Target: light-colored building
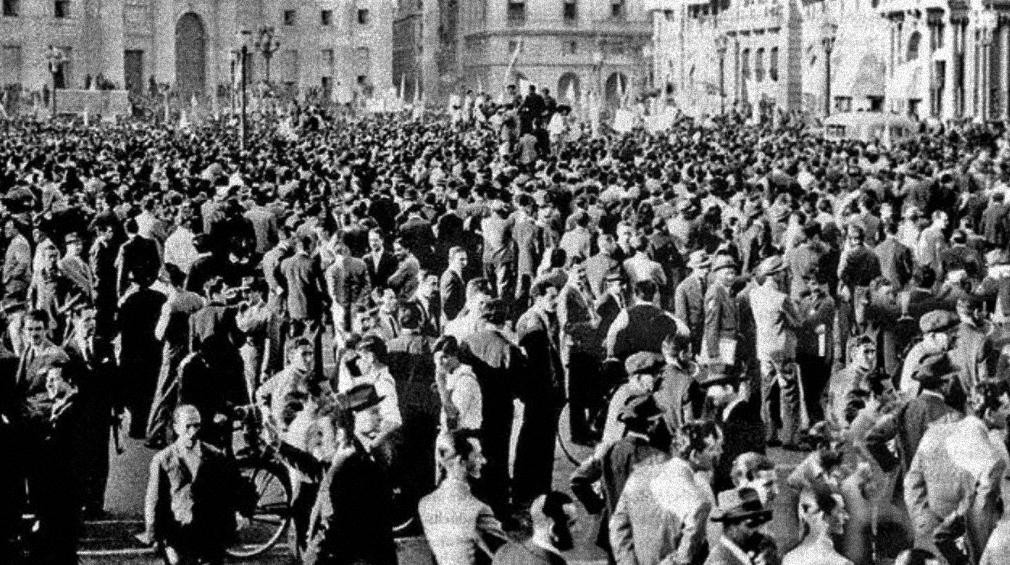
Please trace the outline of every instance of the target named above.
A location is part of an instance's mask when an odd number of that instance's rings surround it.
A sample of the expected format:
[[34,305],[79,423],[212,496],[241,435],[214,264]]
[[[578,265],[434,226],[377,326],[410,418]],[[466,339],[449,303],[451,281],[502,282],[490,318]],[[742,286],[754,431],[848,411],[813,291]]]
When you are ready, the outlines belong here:
[[[0,84],[20,84],[36,92],[51,80],[45,57],[51,45],[63,50],[67,60],[56,81],[65,88],[83,88],[87,77],[100,74],[115,85],[139,91],[153,82],[171,85],[183,95],[208,96],[232,83],[238,58],[234,53],[244,44],[248,47],[248,79],[253,83],[266,78],[267,68],[274,83],[295,86],[303,91],[314,88],[332,92],[339,99],[348,100],[357,93],[392,89],[391,56],[394,0],[2,0],[0,15]],[[263,27],[273,27],[279,46],[268,60],[254,45]]]
[[[507,84],[517,84],[525,80],[548,90],[561,102],[578,102],[584,93],[605,91],[608,103],[616,104],[624,93],[632,97],[651,87],[649,65],[645,56],[649,50],[651,27],[645,0],[467,0],[459,2],[457,59],[460,72],[456,88],[482,89],[494,95],[502,92]],[[452,77],[442,76],[443,83],[452,82]]]
[[405,100],[410,102],[423,93],[424,101],[438,106],[456,88],[460,70],[458,56],[458,32],[459,0],[398,0],[397,13],[393,24],[392,65],[393,80],[399,90],[403,90]]

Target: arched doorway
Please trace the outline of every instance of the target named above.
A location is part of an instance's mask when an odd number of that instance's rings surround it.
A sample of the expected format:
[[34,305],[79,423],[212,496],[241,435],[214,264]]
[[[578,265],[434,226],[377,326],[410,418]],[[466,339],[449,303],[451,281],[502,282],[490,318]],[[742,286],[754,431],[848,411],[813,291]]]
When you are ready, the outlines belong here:
[[203,96],[206,90],[206,37],[205,28],[199,16],[192,11],[183,15],[177,23],[175,33],[176,75],[176,89],[181,99],[188,100],[192,95]]
[[619,72],[615,72],[608,77],[605,85],[606,105],[609,107],[616,107],[620,106],[621,100],[625,93],[630,91],[631,86],[627,76]]
[[555,97],[559,102],[571,105],[575,105],[579,102],[581,94],[581,87],[579,78],[577,74],[570,72],[566,72],[559,77],[558,85],[558,89]]

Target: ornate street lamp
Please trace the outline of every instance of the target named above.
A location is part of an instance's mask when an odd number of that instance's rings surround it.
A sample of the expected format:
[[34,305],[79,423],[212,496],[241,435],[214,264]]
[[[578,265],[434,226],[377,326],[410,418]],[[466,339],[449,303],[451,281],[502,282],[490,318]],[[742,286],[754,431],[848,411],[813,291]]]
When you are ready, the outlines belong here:
[[241,93],[240,103],[241,107],[240,122],[240,149],[244,151],[246,146],[247,132],[247,120],[246,116],[247,100],[247,94],[246,90],[247,80],[247,73],[248,47],[246,37],[252,34],[250,30],[242,30],[240,35],[241,47],[233,51],[233,55],[237,56],[239,60],[238,62],[240,75]]
[[838,28],[837,24],[827,20],[822,26],[822,35],[821,40],[825,55],[825,90],[824,111],[825,117],[829,116],[831,112],[831,56],[836,38]]
[[725,63],[725,56],[728,49],[728,39],[725,34],[721,34],[715,38],[715,45],[719,58],[719,84],[720,106],[720,113],[725,115],[725,75],[724,71]]
[[55,118],[58,112],[57,101],[57,93],[56,74],[60,72],[62,67],[67,61],[65,53],[60,49],[54,46],[50,45],[47,52],[46,57],[49,71],[51,75],[52,85],[52,112],[51,117]]
[[265,26],[260,28],[254,46],[259,53],[263,56],[265,63],[265,72],[267,85],[270,83],[270,62],[273,54],[277,52],[280,46],[280,42],[275,37],[275,28],[271,26]]

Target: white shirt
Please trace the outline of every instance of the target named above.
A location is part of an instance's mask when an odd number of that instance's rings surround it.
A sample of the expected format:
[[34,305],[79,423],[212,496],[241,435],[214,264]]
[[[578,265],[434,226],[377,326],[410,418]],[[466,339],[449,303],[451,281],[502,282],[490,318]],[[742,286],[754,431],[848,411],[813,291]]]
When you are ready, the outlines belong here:
[[197,259],[199,255],[193,243],[193,238],[194,234],[186,228],[179,226],[167,239],[165,243],[164,262],[174,264],[184,273],[188,274],[192,264]]
[[[482,425],[482,397],[479,384],[470,366],[465,364],[461,364],[446,377],[446,386],[449,397],[459,413],[457,426],[461,429],[480,430]],[[443,429],[448,429],[446,412],[442,410],[441,421]]]

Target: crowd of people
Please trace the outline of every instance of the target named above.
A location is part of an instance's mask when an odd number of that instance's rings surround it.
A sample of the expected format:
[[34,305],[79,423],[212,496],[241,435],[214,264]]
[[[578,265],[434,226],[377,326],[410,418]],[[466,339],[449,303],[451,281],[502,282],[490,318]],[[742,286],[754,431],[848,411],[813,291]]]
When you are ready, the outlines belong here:
[[[12,454],[0,512],[0,562],[75,563],[81,521],[105,514],[111,448],[122,423],[131,449],[152,449],[143,538],[173,563],[219,563],[231,536],[249,522],[234,456],[237,424],[252,406],[264,441],[276,446],[296,487],[291,509],[297,558],[311,564],[396,564],[392,500],[406,501],[438,565],[564,563],[579,513],[599,515],[597,543],[610,562],[763,565],[811,563],[994,564],[1010,560],[1010,516],[1006,504],[1010,287],[1010,138],[995,126],[956,125],[899,143],[831,141],[799,123],[748,125],[738,116],[676,120],[667,131],[594,132],[533,87],[497,102],[467,94],[448,116],[335,116],[313,107],[293,108],[281,136],[274,118],[258,116],[240,147],[231,116],[177,128],[168,124],[7,121],[0,143],[3,242],[0,443]],[[587,455],[565,485],[555,481],[557,444]],[[784,476],[775,459],[789,451],[803,461]]]

